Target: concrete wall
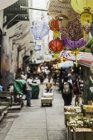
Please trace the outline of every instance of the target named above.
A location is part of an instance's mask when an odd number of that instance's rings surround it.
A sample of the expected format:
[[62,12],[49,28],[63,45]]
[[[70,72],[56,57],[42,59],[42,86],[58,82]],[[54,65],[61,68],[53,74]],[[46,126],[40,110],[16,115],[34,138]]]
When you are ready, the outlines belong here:
[[[34,40],[33,39],[31,35],[29,26],[29,22],[25,21],[22,21],[17,24],[13,26],[7,30],[8,29],[4,29],[4,32],[6,32],[6,34],[7,35],[3,36],[2,53],[2,63],[1,67],[3,79],[2,80],[3,84],[6,90],[7,85],[12,82],[15,76],[15,75],[17,68],[22,66],[23,60],[23,56],[26,55],[26,49],[30,47],[30,41]],[[18,55],[18,47],[20,47],[19,56]],[[29,49],[29,54],[30,56],[30,51],[33,47]]]

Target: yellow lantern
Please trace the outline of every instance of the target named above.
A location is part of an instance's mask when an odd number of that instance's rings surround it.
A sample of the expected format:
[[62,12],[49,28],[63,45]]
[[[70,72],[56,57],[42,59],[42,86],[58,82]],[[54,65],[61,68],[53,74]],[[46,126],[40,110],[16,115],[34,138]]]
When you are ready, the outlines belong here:
[[75,11],[80,14],[84,11],[84,8],[88,8],[89,7],[90,8],[90,12],[93,11],[93,0],[71,0],[71,3],[72,7],[74,10]]
[[53,32],[53,38],[55,39],[56,38],[60,38],[60,31],[56,31],[58,30],[54,31]]
[[86,24],[87,23],[92,23],[92,15],[90,11],[90,8],[84,8],[84,10],[81,14],[81,21],[82,25]]
[[[92,13],[91,13],[93,10],[93,0],[71,0],[71,3],[72,7],[74,10],[75,11],[80,14],[81,14],[81,22],[83,26],[87,25],[89,22],[91,25],[92,21]],[[87,33],[85,29],[84,30],[84,38],[86,38]]]
[[56,59],[60,57],[60,52],[55,52],[54,55],[55,60]]

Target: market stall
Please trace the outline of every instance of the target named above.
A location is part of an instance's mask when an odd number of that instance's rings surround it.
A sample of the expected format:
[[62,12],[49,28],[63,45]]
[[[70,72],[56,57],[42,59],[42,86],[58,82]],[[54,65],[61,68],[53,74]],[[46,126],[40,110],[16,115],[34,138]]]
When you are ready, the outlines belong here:
[[65,106],[64,108],[65,122],[67,129],[67,140],[81,140],[79,139],[86,140],[92,140],[93,138],[93,106],[89,105],[83,105],[81,106]]

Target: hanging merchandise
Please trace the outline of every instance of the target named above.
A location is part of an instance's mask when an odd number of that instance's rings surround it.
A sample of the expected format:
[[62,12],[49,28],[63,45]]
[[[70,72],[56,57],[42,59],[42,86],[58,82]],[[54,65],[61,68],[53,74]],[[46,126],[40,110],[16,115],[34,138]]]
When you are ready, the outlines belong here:
[[[92,17],[93,5],[93,1],[91,0],[71,0],[71,3],[72,7],[74,10],[75,11],[80,14],[81,14],[80,21],[81,19],[81,23],[84,27],[85,24],[85,26],[90,23],[91,26],[92,22]],[[86,37],[86,32],[87,31],[83,30],[84,37]]]
[[54,52],[59,52],[63,50],[64,48],[64,43],[58,38],[56,39],[55,39],[51,41],[50,41],[49,45],[49,49]]
[[60,57],[60,52],[54,52],[54,58],[56,59]]
[[33,22],[32,23],[31,30],[34,36],[35,40],[40,40],[49,33],[49,27],[47,23],[42,21],[37,22],[39,21],[35,21]]
[[57,19],[51,19],[49,22],[50,30],[55,31],[57,30],[58,32],[60,30],[59,25],[59,20]]
[[89,6],[88,8],[84,8],[84,10],[81,14],[80,20],[81,20],[82,25],[87,24],[85,23],[90,23],[91,25],[92,21],[92,15],[90,11],[90,10]]
[[71,6],[70,0],[68,0],[61,2],[58,0],[51,0],[49,6],[48,11],[48,15],[50,15],[52,17],[59,16],[61,14],[62,17],[68,17],[68,10],[73,8]]
[[64,35],[71,40],[77,41],[78,40],[82,38],[83,37],[83,33],[82,26],[78,17],[78,16],[73,19],[68,21],[68,22],[64,31],[62,29],[62,35]]
[[87,42],[89,38],[88,37],[87,35],[86,41],[84,38],[82,38],[76,41],[71,40],[66,37],[62,35],[61,38],[64,43],[66,47],[72,50],[74,49],[78,49],[84,46]]
[[59,27],[61,21],[62,23],[62,20],[59,20],[55,18],[56,19],[52,18],[54,19],[51,19],[49,23],[50,29],[51,30],[53,31],[53,39],[55,40],[50,41],[49,45],[49,49],[54,52],[54,58],[58,59],[57,58],[59,57],[59,53],[63,48],[63,46],[61,45],[63,45],[60,39],[59,40],[60,36],[60,25]]
[[72,54],[75,56],[76,66],[78,66],[78,62],[77,59],[78,61],[77,56],[79,53],[79,48],[83,47],[87,42],[88,39],[84,40],[84,38],[82,38],[77,41],[73,41],[66,38],[62,36],[62,41],[64,42],[65,46],[71,50],[72,50]]
[[80,14],[84,11],[84,8],[90,8],[90,12],[93,11],[93,0],[71,0],[71,3],[72,7],[74,10],[75,11]]
[[53,38],[55,39],[56,38],[60,38],[60,31],[53,31]]
[[81,24],[79,20],[78,16],[75,16],[77,17],[67,23],[66,30],[64,31],[62,31],[61,38],[64,43],[66,47],[67,48],[71,50],[73,55],[75,56],[76,63],[76,67],[78,65],[77,60],[77,56],[79,53],[79,48],[80,48],[84,47],[87,43],[87,42],[89,39],[89,31],[85,31],[87,32],[87,37],[86,35],[84,39],[83,34],[83,32]]
[[36,51],[40,51],[41,49],[41,45],[36,45],[34,49]]
[[87,42],[88,38],[88,35],[85,41],[84,38],[79,39],[78,41],[74,41],[70,40],[67,38],[63,36],[62,37],[62,41],[64,42],[65,46],[71,50],[72,50],[72,54],[75,56],[76,66],[78,66],[78,62],[77,59],[78,61],[77,56],[79,53],[79,48],[83,47]]
[[46,36],[49,32],[49,27],[47,23],[43,21],[33,21],[32,23],[31,30],[33,34],[34,38],[36,41],[36,45],[34,49],[35,50],[36,58],[36,64],[38,60],[39,61],[43,60],[42,46],[42,40],[44,36]]

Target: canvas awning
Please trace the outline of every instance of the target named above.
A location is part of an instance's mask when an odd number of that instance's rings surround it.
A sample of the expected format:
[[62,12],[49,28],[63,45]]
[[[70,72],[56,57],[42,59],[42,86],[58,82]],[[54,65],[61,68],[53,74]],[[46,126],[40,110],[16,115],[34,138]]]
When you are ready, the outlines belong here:
[[[90,67],[90,66],[93,61],[93,55],[91,53],[85,52],[79,52],[79,54],[77,54],[77,59],[79,64],[82,65],[87,66],[85,67]],[[66,59],[75,61],[75,55],[70,52],[72,51],[64,51],[66,52],[61,52],[61,57],[65,57]]]
[[2,10],[8,7],[18,1],[19,0],[0,0],[0,10]]

